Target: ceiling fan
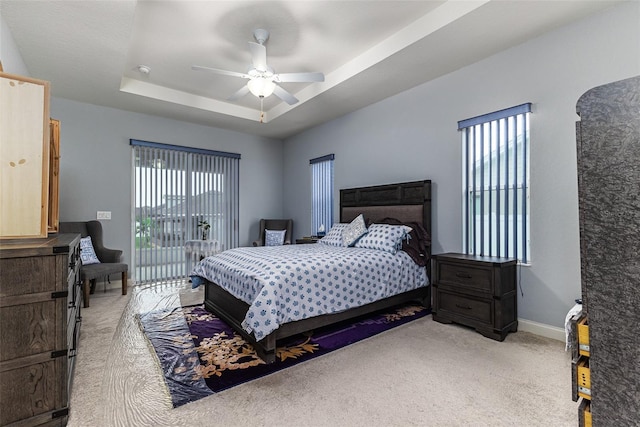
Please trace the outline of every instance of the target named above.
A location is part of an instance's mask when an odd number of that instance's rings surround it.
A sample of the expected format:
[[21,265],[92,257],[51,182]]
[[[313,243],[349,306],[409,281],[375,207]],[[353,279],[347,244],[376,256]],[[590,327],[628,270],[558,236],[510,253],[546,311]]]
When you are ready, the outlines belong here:
[[250,92],[257,97],[262,99],[273,94],[290,105],[297,103],[298,99],[279,85],[277,83],[290,82],[320,82],[324,81],[324,74],[319,72],[289,73],[282,73],[276,74],[272,68],[267,65],[266,56],[266,48],[263,43],[269,38],[269,31],[262,29],[255,29],[253,35],[258,43],[253,42],[249,42],[252,67],[245,73],[224,70],[197,65],[193,65],[192,69],[212,72],[218,74],[243,78],[249,80],[247,84],[242,87],[228,98],[229,101],[234,101],[242,97]]

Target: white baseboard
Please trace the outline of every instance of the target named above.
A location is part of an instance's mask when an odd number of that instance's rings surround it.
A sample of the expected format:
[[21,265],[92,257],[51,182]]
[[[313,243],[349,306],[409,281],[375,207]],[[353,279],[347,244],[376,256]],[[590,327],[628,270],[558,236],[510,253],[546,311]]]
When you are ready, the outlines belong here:
[[565,342],[566,338],[565,329],[529,320],[518,318],[518,330],[528,332],[545,337]]

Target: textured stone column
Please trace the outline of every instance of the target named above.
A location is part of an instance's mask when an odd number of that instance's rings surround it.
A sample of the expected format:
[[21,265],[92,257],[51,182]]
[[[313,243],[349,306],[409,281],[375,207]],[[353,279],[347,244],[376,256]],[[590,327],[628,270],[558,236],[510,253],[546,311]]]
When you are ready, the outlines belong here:
[[638,425],[640,413],[640,76],[590,89],[579,100],[576,107],[581,120],[576,125],[577,135],[578,169],[583,308],[588,315],[591,349],[590,364],[593,426],[625,426]]

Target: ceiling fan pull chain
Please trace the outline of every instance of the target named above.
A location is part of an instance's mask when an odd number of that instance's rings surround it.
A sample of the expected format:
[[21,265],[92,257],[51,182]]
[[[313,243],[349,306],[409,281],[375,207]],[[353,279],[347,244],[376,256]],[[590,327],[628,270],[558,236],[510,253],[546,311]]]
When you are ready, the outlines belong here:
[[260,123],[264,123],[264,119],[263,104],[264,97],[260,97],[260,102],[261,106],[260,110]]

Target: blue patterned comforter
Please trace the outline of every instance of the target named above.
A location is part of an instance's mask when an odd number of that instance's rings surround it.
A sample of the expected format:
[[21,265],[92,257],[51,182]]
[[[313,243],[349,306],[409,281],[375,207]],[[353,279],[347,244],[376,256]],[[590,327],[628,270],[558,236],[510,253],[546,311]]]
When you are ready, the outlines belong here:
[[243,247],[225,251],[217,255],[205,258],[196,265],[190,274],[195,282],[201,277],[222,287],[237,298],[246,302],[250,307],[242,324],[243,328],[260,340],[283,324],[319,315],[338,312],[366,304],[420,287],[428,285],[425,267],[418,266],[403,250],[393,254],[383,251],[350,247],[337,247],[319,244],[261,247]]

